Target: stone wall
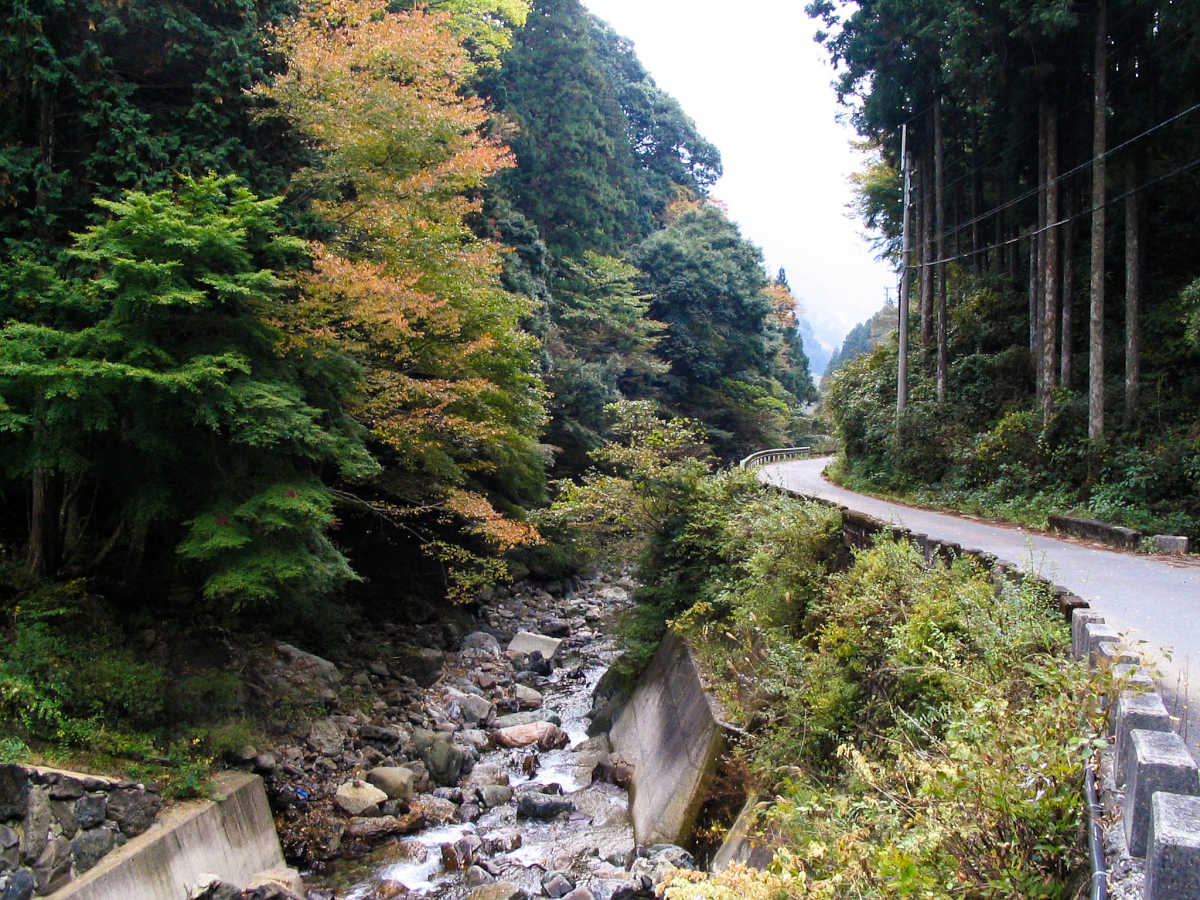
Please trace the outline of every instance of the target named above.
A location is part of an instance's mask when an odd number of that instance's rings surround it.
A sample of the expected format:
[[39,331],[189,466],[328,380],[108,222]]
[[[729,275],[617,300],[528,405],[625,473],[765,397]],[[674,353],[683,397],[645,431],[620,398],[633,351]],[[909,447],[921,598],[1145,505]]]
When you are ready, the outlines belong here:
[[0,896],[8,900],[25,900],[34,894],[47,895],[90,870],[109,852],[150,828],[163,802],[156,788],[121,780],[19,765],[0,765]]

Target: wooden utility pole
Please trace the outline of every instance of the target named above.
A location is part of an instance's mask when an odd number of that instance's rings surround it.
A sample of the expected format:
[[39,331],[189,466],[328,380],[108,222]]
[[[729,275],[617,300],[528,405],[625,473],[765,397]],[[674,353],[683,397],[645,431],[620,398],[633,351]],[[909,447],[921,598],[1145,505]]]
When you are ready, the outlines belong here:
[[1089,402],[1088,431],[1089,439],[1100,440],[1104,435],[1104,349],[1106,178],[1105,154],[1107,150],[1106,125],[1107,90],[1107,17],[1106,0],[1099,0],[1095,25],[1092,191],[1090,301],[1089,324]]
[[908,396],[908,329],[910,284],[909,269],[911,249],[910,220],[910,164],[907,146],[907,124],[902,125],[901,148],[903,179],[902,251],[900,268],[898,336],[899,340],[896,411],[896,444],[902,447],[902,423]]

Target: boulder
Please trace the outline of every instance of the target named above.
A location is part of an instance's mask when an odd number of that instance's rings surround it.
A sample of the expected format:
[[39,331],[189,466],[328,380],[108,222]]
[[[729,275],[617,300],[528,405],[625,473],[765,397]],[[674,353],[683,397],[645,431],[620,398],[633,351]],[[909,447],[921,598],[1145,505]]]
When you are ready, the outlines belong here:
[[343,835],[347,839],[362,843],[373,843],[391,836],[411,833],[412,827],[404,819],[393,816],[377,816],[373,817],[353,817],[347,822]]
[[492,722],[493,729],[504,729],[516,725],[523,725],[537,722],[548,721],[559,725],[561,721],[557,716],[547,715],[545,711],[538,710],[513,713],[498,717]]
[[387,794],[378,788],[361,780],[355,779],[344,783],[337,788],[334,798],[335,805],[346,814],[353,817],[377,814],[379,805],[388,799]]
[[332,757],[342,752],[344,744],[344,734],[335,721],[329,718],[315,720],[311,725],[306,740],[308,747],[320,755]]
[[26,860],[33,860],[38,858],[45,848],[55,821],[47,788],[39,786],[29,789],[22,831],[21,856]]
[[300,873],[294,869],[288,868],[281,868],[258,873],[252,876],[246,885],[246,892],[250,892],[277,885],[289,894],[299,897],[306,897],[306,890]]
[[462,721],[466,724],[471,725],[485,724],[492,717],[494,710],[494,705],[484,698],[477,695],[457,690],[449,687],[446,691],[447,701],[457,709]]
[[523,840],[522,835],[519,831],[511,830],[506,830],[486,836],[483,840],[483,849],[489,854],[493,854],[511,852],[521,847]]
[[49,789],[51,799],[60,801],[77,799],[83,795],[83,784],[81,780],[64,772],[50,772],[43,775],[43,780]]
[[530,687],[520,684],[513,685],[513,696],[521,710],[532,710],[539,709],[543,704],[543,695],[538,691]]
[[102,823],[107,816],[107,795],[102,793],[96,793],[84,796],[78,799],[74,806],[74,813],[79,827],[86,830],[94,828]]
[[467,871],[464,879],[465,883],[468,887],[475,887],[481,885],[495,883],[495,877],[480,865],[473,865]]
[[570,741],[568,734],[551,722],[543,721],[503,728],[495,733],[495,740],[501,747],[516,748],[537,745],[540,749],[549,750],[565,747]]
[[20,862],[20,836],[13,829],[0,824],[0,872],[14,870]]
[[457,808],[453,802],[428,794],[420,794],[409,803],[410,811],[415,810],[419,811],[426,826],[440,826],[454,821],[457,813]]
[[513,789],[507,786],[490,784],[481,786],[477,790],[477,796],[485,808],[492,808],[510,802],[513,796]]
[[318,705],[335,701],[342,676],[336,664],[284,642],[277,642],[268,657],[253,661],[247,675],[247,680],[268,706],[284,700],[291,704]]
[[152,824],[161,806],[161,795],[138,787],[115,788],[108,794],[108,817],[116,822],[122,833],[128,837],[132,837],[142,833]]
[[71,842],[64,838],[59,837],[49,840],[31,867],[38,893],[44,895],[57,890],[70,880],[72,859]]
[[517,806],[517,817],[542,820],[552,819],[561,813],[574,811],[575,807],[573,803],[560,797],[537,792],[528,792],[519,798]]
[[415,792],[415,776],[409,768],[398,767],[377,767],[367,772],[366,781],[384,792],[389,800],[408,800]]
[[73,858],[76,873],[81,874],[90,869],[115,847],[116,831],[110,827],[99,827],[79,833],[71,843],[71,853]]
[[564,897],[574,889],[574,883],[562,872],[547,872],[542,879],[542,887],[545,894],[554,900]]
[[477,858],[481,843],[479,838],[473,833],[469,833],[450,843],[442,844],[440,848],[443,867],[448,871],[455,872],[464,872],[474,864]]
[[559,638],[523,631],[519,631],[509,643],[507,650],[511,653],[532,654],[537,651],[547,660],[552,659],[562,642]]
[[0,765],[0,821],[24,818],[30,786],[29,773],[25,767],[14,764]]
[[441,675],[445,659],[444,651],[431,648],[408,646],[397,647],[397,655],[392,659],[395,666],[404,674],[410,677],[422,687],[428,687],[434,684]]
[[470,748],[453,743],[453,736],[445,731],[437,734],[427,748],[421,751],[421,757],[427,768],[430,776],[435,783],[442,786],[456,786],[460,779],[469,772],[478,757],[477,752]]
[[466,900],[528,900],[529,895],[521,888],[509,882],[497,882],[492,884],[483,885],[474,889],[468,896]]
[[359,727],[359,736],[361,740],[377,746],[388,752],[395,752],[409,737],[404,731],[396,727],[365,724]]
[[555,617],[550,617],[539,621],[539,627],[543,635],[553,638],[566,638],[570,633],[570,625],[566,620]]
[[27,868],[22,868],[0,876],[0,900],[32,900],[36,887],[36,882],[32,871]]
[[501,656],[501,649],[499,643],[493,635],[478,631],[467,635],[463,640],[461,648],[464,651],[474,651],[484,653],[491,656]]

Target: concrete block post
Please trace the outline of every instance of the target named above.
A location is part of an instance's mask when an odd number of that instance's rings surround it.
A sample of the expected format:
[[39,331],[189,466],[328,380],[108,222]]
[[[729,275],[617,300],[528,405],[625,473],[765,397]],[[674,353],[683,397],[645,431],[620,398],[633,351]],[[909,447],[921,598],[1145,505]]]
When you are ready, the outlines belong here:
[[1118,642],[1105,640],[1098,643],[1089,655],[1089,665],[1100,670],[1111,671],[1116,665],[1135,665],[1140,663],[1140,656],[1135,652],[1127,649],[1121,648]]
[[1118,786],[1125,784],[1129,757],[1130,733],[1136,729],[1145,731],[1168,732],[1173,731],[1171,719],[1159,693],[1139,694],[1126,691],[1119,696],[1111,717],[1112,732],[1115,737],[1114,756],[1116,781]]
[[1126,788],[1122,811],[1122,818],[1130,854],[1135,857],[1144,857],[1147,852],[1151,813],[1151,799],[1156,791],[1193,796],[1200,794],[1200,774],[1182,738],[1173,732],[1161,732],[1133,729],[1129,734],[1129,746],[1126,773]]
[[1097,649],[1101,643],[1118,643],[1120,638],[1117,632],[1110,626],[1102,622],[1091,622],[1083,626],[1083,644],[1081,658],[1087,659],[1090,665],[1094,666],[1098,664],[1096,656]]
[[1143,900],[1192,900],[1200,895],[1200,798],[1159,792],[1152,795]]
[[1072,656],[1076,659],[1082,659],[1086,654],[1084,638],[1084,627],[1090,623],[1104,623],[1104,618],[1093,610],[1085,608],[1079,608],[1072,611],[1071,620]]
[[1153,690],[1155,682],[1141,664],[1118,664],[1113,668],[1112,676],[1118,687],[1122,690],[1128,690],[1134,693],[1145,693]]

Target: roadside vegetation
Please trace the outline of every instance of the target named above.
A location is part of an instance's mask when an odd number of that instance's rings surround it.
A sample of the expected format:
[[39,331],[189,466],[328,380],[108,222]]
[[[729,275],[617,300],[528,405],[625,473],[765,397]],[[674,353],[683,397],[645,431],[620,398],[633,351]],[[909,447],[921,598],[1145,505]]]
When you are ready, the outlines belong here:
[[[581,530],[599,548],[618,538],[641,551],[639,604],[626,624],[627,667],[643,665],[665,629],[674,628],[697,649],[726,711],[746,735],[726,768],[738,782],[734,788],[758,797],[755,832],[775,854],[766,872],[735,867],[718,876],[682,873],[666,892],[670,900],[878,897],[1073,897],[1086,878],[1082,791],[1083,768],[1096,744],[1095,723],[1087,719],[1089,679],[1083,666],[1068,659],[1069,632],[1048,592],[1035,583],[998,583],[969,558],[929,564],[912,544],[883,538],[848,559],[841,544],[839,513],[831,507],[785,496],[740,470],[711,473],[678,442],[662,441],[663,454],[612,467],[616,448],[605,453],[589,482],[566,487],[552,510],[561,528]],[[628,493],[597,489],[602,479],[618,481]],[[682,425],[659,422],[643,438]],[[609,507],[603,497],[624,497]]]

